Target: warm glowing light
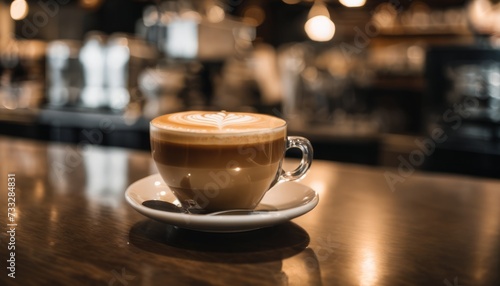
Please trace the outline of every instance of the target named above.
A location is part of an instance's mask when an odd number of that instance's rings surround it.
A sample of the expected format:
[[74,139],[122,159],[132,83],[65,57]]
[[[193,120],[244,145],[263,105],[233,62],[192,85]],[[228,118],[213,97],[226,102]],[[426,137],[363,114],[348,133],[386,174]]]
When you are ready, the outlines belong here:
[[146,27],[150,27],[155,25],[159,22],[160,16],[158,9],[154,6],[148,6],[144,9],[143,14],[143,22]]
[[305,24],[305,30],[309,38],[314,41],[323,42],[328,41],[332,39],[335,33],[335,26],[333,22],[326,16],[321,15],[319,16],[315,16],[308,20]]
[[50,221],[54,223],[57,223],[58,222],[59,214],[57,208],[52,206],[50,212]]
[[258,26],[263,23],[264,20],[266,15],[265,14],[264,10],[260,7],[254,5],[249,7],[244,11],[243,20],[244,22],[254,26]]
[[290,5],[297,4],[302,1],[300,0],[283,0],[283,2]]
[[367,248],[362,250],[362,255],[363,255],[361,263],[360,281],[360,285],[364,286],[368,286],[377,285],[377,263],[375,254],[371,248]]
[[27,15],[29,10],[27,2],[24,0],[16,0],[11,3],[10,10],[10,14],[12,19],[15,20],[20,20],[24,19]]
[[407,48],[407,56],[411,61],[416,62],[423,62],[424,60],[425,55],[425,51],[422,47],[414,45],[411,46]]
[[217,23],[223,21],[225,17],[225,13],[223,9],[219,6],[215,5],[209,8],[207,12],[207,18],[210,22]]
[[197,11],[191,10],[185,10],[180,12],[180,15],[183,20],[191,20],[198,23],[199,22],[201,21],[201,16]]
[[98,8],[101,4],[102,0],[81,0],[79,1],[81,6],[86,9],[94,9]]
[[43,199],[45,191],[43,182],[40,180],[36,180],[34,190],[34,197],[35,197],[37,201],[40,201],[42,199]]
[[318,0],[311,8],[308,15],[308,19],[304,27],[306,32],[308,36],[311,40],[320,42],[324,42],[328,41],[332,39],[335,33],[335,26],[333,22],[330,18],[330,15],[328,9],[324,3]]
[[359,7],[363,6],[366,2],[366,0],[339,0],[340,3],[347,7]]

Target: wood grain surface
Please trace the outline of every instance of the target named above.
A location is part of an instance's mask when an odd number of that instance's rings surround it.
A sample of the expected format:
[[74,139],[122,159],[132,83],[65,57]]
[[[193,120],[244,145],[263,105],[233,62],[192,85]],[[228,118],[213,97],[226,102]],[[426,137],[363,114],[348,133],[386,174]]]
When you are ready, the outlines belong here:
[[[149,153],[117,148],[107,148],[88,145],[69,145],[0,137],[0,227],[2,231],[0,235],[0,285],[443,285],[447,286],[500,285],[500,180],[414,172],[401,177],[393,186],[387,179],[388,174],[398,175],[402,170],[351,165],[315,160],[307,177],[301,181],[320,193],[320,202],[314,210],[290,222],[273,227],[242,233],[206,233],[180,229],[148,219],[135,211],[125,202],[124,191],[129,184],[156,171]],[[6,260],[10,258],[7,208],[8,174],[15,174],[15,224],[15,278],[9,277]],[[285,167],[291,169],[297,161],[287,159]]]

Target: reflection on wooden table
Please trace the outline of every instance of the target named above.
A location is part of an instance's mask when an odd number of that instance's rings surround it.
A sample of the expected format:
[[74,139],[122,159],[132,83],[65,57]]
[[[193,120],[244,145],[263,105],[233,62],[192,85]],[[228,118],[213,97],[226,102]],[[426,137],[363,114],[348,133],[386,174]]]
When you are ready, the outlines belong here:
[[[116,148],[51,143],[0,137],[1,174],[0,181],[0,196],[7,198],[8,174],[16,174],[15,280],[7,276],[8,270],[0,276],[0,285],[458,285],[498,285],[500,281],[500,181],[440,174],[415,173],[395,185],[394,192],[389,186],[383,169],[321,161],[314,162],[308,175],[302,182],[320,193],[320,203],[312,211],[290,222],[269,228],[239,233],[205,233],[181,229],[148,219],[133,210],[125,201],[124,192],[128,185],[156,171],[147,152]],[[11,251],[6,247],[10,239],[7,227],[6,200],[2,200],[0,223],[2,227],[0,258],[4,261],[8,259]]]

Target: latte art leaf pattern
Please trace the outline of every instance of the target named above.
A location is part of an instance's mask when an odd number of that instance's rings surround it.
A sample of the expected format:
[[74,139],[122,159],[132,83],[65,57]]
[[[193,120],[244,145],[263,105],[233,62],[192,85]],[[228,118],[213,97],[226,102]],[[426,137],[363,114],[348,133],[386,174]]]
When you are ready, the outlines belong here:
[[184,116],[179,116],[171,119],[180,123],[190,125],[190,124],[199,125],[218,128],[220,130],[230,126],[254,123],[258,122],[259,118],[252,116],[248,114],[238,114],[222,112],[217,113],[197,114],[188,114]]

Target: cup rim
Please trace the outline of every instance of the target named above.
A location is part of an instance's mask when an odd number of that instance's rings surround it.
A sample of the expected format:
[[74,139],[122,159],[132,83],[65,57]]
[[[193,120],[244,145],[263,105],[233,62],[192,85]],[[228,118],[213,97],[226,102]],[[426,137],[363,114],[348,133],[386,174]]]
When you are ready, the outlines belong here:
[[[150,132],[154,128],[161,132],[166,132],[170,133],[187,135],[200,136],[226,136],[243,135],[260,134],[271,133],[277,130],[286,129],[288,124],[284,119],[271,115],[261,113],[243,112],[232,112],[230,113],[243,114],[256,114],[281,120],[283,124],[275,127],[262,129],[246,130],[237,131],[233,130],[228,132],[228,131],[223,132],[213,131],[208,132],[200,130],[190,130],[172,129],[158,126],[153,123],[154,120],[160,117],[177,113],[192,112],[190,111],[184,111],[180,112],[171,113],[160,115],[150,120],[149,124],[150,128]],[[214,111],[206,111],[209,112],[216,112]]]

